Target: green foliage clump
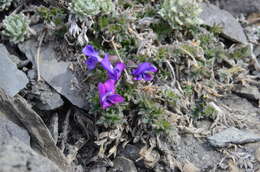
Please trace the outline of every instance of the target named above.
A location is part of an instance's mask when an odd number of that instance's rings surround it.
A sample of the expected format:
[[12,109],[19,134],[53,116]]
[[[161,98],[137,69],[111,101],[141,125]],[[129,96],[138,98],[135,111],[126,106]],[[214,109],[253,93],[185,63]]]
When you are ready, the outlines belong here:
[[90,16],[94,16],[102,12],[106,14],[110,13],[114,9],[114,5],[112,1],[113,0],[72,0],[71,4],[70,2],[70,7],[69,7],[72,13],[74,13],[80,20],[84,20],[84,18]]
[[62,19],[63,21],[64,15],[65,15],[63,10],[60,8],[53,8],[41,7],[37,9],[37,10],[39,14],[43,19],[45,22],[50,23],[55,23],[53,24],[58,25],[62,24]]
[[113,11],[114,9],[115,8],[113,3],[112,0],[100,0],[99,4],[100,2],[100,8],[102,12],[102,13],[107,14]]
[[239,59],[249,57],[251,53],[250,48],[250,46],[248,45],[244,46],[235,48],[232,52],[230,52],[229,56],[230,58]]
[[216,58],[221,59],[225,58],[227,55],[226,50],[224,48],[221,44],[219,40],[213,35],[215,34],[209,33],[201,33],[196,35],[197,38],[200,42],[200,47],[203,49],[204,53],[206,59]]
[[18,43],[24,41],[25,38],[28,34],[29,36],[29,24],[30,22],[28,18],[22,14],[11,14],[13,15],[6,16],[4,20],[3,21],[3,25],[4,29],[2,32],[2,34],[9,37],[11,42]]
[[8,9],[8,8],[11,4],[13,0],[0,0],[0,11],[2,11],[6,9]]
[[197,25],[201,23],[201,21],[199,18],[199,14],[201,13],[202,9],[201,9],[197,0],[164,0],[164,1],[159,12],[159,13],[163,19],[164,18],[174,29],[178,29],[184,26],[188,27],[191,26]]
[[217,113],[215,112],[217,112],[215,108],[209,104],[204,101],[206,100],[200,100],[200,102],[199,100],[194,108],[193,107],[192,113],[195,118],[199,119],[208,118],[213,119],[215,114]]
[[138,104],[138,115],[142,115],[142,117],[141,119],[143,124],[148,124],[146,125],[150,126],[157,131],[162,132],[160,131],[166,132],[171,129],[171,124],[166,118],[164,110],[159,104],[154,102],[151,98],[151,97],[145,94],[143,94],[140,98]]
[[112,108],[104,110],[103,110],[101,118],[96,122],[99,124],[101,124],[105,126],[106,128],[118,126],[116,125],[121,124],[124,122],[124,115],[122,109],[118,106],[113,108]]
[[168,105],[168,106],[172,106],[175,107],[180,99],[180,96],[175,93],[174,90],[168,87],[165,88],[160,90],[160,94],[163,100],[165,100]]

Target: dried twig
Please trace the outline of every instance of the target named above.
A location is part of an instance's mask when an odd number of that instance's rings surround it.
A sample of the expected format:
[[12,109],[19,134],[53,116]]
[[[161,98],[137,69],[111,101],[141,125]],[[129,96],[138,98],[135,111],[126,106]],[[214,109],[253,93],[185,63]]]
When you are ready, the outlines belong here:
[[40,81],[41,80],[40,71],[40,52],[42,43],[46,33],[46,31],[41,34],[38,47],[35,59],[37,68],[37,81]]
[[170,69],[172,74],[173,81],[172,82],[172,86],[175,86],[176,81],[176,77],[175,72],[171,64],[168,60],[164,61],[166,62]]
[[79,150],[87,143],[87,139],[85,138],[81,138],[73,145],[69,145],[68,155],[66,156],[67,160],[69,163],[69,164],[73,162],[75,160]]
[[[124,62],[121,57],[114,42],[114,36],[111,41],[112,44],[114,49],[115,49],[116,53],[118,57],[121,62]],[[131,80],[131,78],[127,71],[128,70],[124,70],[125,74],[126,74],[127,80],[128,81],[130,82]]]
[[70,108],[67,112],[63,125],[62,130],[61,137],[61,141],[60,148],[62,152],[65,150],[65,145],[67,141],[68,136],[69,120],[71,114],[71,110]]
[[180,49],[185,53],[190,56],[193,61],[196,67],[197,66],[198,66],[197,60],[195,58],[192,54],[180,46],[179,45],[179,49]]
[[51,117],[50,122],[48,127],[55,143],[56,144],[57,144],[58,138],[58,113],[54,113]]

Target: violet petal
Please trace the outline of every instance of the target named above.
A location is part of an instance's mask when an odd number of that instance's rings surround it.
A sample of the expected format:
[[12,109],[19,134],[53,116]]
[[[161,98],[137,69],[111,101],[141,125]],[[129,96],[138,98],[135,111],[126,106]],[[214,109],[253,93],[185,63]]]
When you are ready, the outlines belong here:
[[105,54],[105,56],[103,60],[102,59],[101,64],[105,70],[106,70],[110,73],[113,73],[113,67],[109,60],[108,55],[109,54]]
[[85,55],[89,57],[94,57],[98,59],[96,60],[100,62],[102,60],[99,56],[99,54],[94,48],[92,45],[88,45],[84,47],[82,51]]
[[98,86],[99,96],[100,100],[103,100],[104,99],[104,95],[105,97],[108,93],[110,94],[114,94],[115,92],[115,81],[113,80],[108,80],[104,83],[99,83]]
[[113,73],[109,73],[109,77],[112,79],[117,80],[115,81],[119,80],[120,76],[121,76],[122,72],[125,68],[125,64],[120,62],[119,62],[117,63],[116,64],[114,70],[113,68]]
[[146,71],[151,72],[156,72],[157,70],[157,68],[152,64],[148,62],[144,62],[144,63],[139,64],[137,70],[136,68],[136,72],[134,73],[138,74],[142,73]]
[[145,81],[150,81],[154,78],[153,77],[152,75],[148,73],[144,73],[143,76],[142,76]]
[[124,99],[121,95],[115,94],[112,95],[107,97],[108,101],[112,103],[113,104],[115,104],[120,103],[124,101]]
[[132,78],[135,80],[142,80],[142,75],[136,75]]
[[148,62],[144,62],[144,63],[139,64],[137,68],[132,71],[133,77],[134,75],[134,80],[139,80],[143,79],[147,81],[149,81],[153,79],[153,76],[148,72],[156,72],[157,70],[157,68],[155,66]]
[[93,70],[96,66],[96,65],[98,62],[97,58],[95,57],[89,57],[86,61],[87,66],[89,70]]
[[105,100],[106,101],[101,102],[101,105],[102,109],[105,109],[113,105],[113,104]]

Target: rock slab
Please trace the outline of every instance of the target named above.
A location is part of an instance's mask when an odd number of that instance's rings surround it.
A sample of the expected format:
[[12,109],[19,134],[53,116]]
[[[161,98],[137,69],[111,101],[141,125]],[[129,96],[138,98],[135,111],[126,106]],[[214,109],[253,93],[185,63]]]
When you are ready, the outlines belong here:
[[256,150],[255,156],[257,161],[260,163],[260,148],[259,146]]
[[25,87],[28,82],[28,80],[26,76],[22,71],[18,70],[15,63],[11,60],[11,56],[13,56],[14,55],[10,55],[6,48],[3,44],[0,44],[0,88],[1,88],[5,91],[7,95],[12,96],[16,95],[19,91]]
[[58,166],[48,159],[38,154],[27,145],[21,142],[15,138],[7,140],[1,140],[0,143],[0,172],[61,172],[63,171],[58,168]]
[[[39,64],[40,70],[40,74],[43,79],[59,93],[66,97],[71,103],[81,108],[85,107],[86,103],[84,98],[81,93],[80,90],[73,87],[73,84],[78,82],[76,78],[73,73],[69,70],[69,67],[70,63],[68,62],[61,61],[57,61],[57,57],[56,53],[54,49],[55,45],[51,42],[47,44],[42,46],[41,48]],[[34,66],[36,66],[34,59],[36,55],[37,51],[37,42],[33,40],[29,40],[21,44],[19,44],[19,48],[26,56],[29,59],[33,62]]]
[[27,145],[30,145],[30,137],[27,131],[14,123],[11,121],[5,118],[1,115],[2,112],[0,111],[0,140],[7,140],[15,138]]
[[[239,16],[239,15],[243,14],[247,15],[253,13],[260,13],[260,4],[259,0],[225,0],[218,0],[218,3],[221,9],[224,9],[228,11],[233,15],[235,16]],[[215,0],[210,0],[214,3]]]
[[15,115],[27,130],[29,133],[31,137],[31,143],[32,147],[44,156],[47,157],[54,162],[62,169],[67,172],[71,171],[68,166],[68,162],[64,155],[56,145],[48,129],[43,121],[40,117],[31,107],[24,98],[22,98],[19,94],[14,97],[7,96],[4,91],[0,88],[0,102],[1,112],[2,112],[7,115],[5,116],[10,116]]
[[52,88],[48,86],[45,82],[39,82],[39,81],[32,85],[32,87],[31,91],[28,96],[28,97],[33,105],[39,109],[42,110],[54,110],[61,107],[64,103],[64,102],[59,94]]
[[225,129],[225,130],[207,138],[210,144],[215,147],[224,147],[229,145],[230,143],[235,144],[242,144],[256,142],[260,141],[260,135],[256,135],[256,134],[240,130],[236,128],[232,127],[231,128]]
[[209,26],[212,27],[215,25],[217,25],[223,28],[222,34],[229,39],[233,41],[241,43],[246,44],[248,43],[247,39],[242,27],[241,26],[235,18],[228,12],[224,10],[219,9],[217,6],[210,4],[206,3],[202,3],[201,5],[203,10],[201,14],[200,13],[200,18],[202,19],[204,24]]
[[[112,162],[114,163],[114,167],[113,167],[115,171],[131,172],[137,172],[137,170],[133,161],[131,161],[131,160],[124,157],[118,157]],[[112,172],[112,170],[110,171]]]

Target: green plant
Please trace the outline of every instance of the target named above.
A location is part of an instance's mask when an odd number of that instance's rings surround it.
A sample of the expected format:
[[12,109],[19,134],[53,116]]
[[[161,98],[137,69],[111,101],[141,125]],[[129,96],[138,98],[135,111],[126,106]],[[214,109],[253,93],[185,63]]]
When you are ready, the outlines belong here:
[[197,25],[201,23],[201,21],[199,18],[199,14],[200,14],[202,10],[197,0],[164,0],[164,1],[159,12],[159,13],[163,19],[164,18],[174,29],[178,29],[184,26],[188,27],[190,26]]
[[6,16],[4,20],[3,21],[3,25],[4,29],[2,32],[2,34],[9,37],[11,42],[18,43],[24,41],[25,37],[29,35],[29,24],[30,22],[28,18],[22,14],[11,14],[13,15]]
[[115,7],[114,6],[114,2],[113,4],[112,0],[100,0],[100,8],[102,12],[102,13],[107,14],[113,11]]
[[230,58],[239,59],[245,58],[250,56],[251,52],[250,50],[250,46],[248,45],[245,46],[237,47],[230,52],[229,56]]
[[77,16],[80,20],[85,20],[83,19],[89,16],[94,16],[100,13],[101,12],[107,14],[114,10],[114,5],[112,1],[112,0],[72,0],[69,7],[70,11]]
[[0,0],[0,11],[2,11],[6,9],[8,9],[11,4],[13,0]]
[[55,8],[39,7],[37,10],[39,14],[43,19],[45,22],[50,23],[52,22],[53,23],[57,25],[59,25],[63,23],[62,21],[64,17],[64,11],[60,8]]
[[205,102],[205,100],[200,100],[198,101],[197,101],[195,106],[192,110],[193,117],[194,117],[198,119],[207,118],[212,118],[210,119],[214,118],[215,112],[216,114],[216,109],[211,105]]
[[167,121],[163,107],[153,101],[150,96],[146,95],[147,94],[143,94],[138,96],[140,96],[140,98],[138,104],[138,115],[141,115],[141,119],[142,123],[147,125],[158,131],[162,131],[165,132],[171,128],[171,126],[170,122]]
[[102,114],[101,118],[97,121],[97,124],[101,124],[105,126],[106,128],[110,127],[114,128],[113,127],[119,124],[122,124],[124,121],[124,116],[123,112],[121,108],[117,106],[118,107],[110,108],[112,109],[107,109],[101,112]]
[[164,87],[166,88],[161,88],[160,91],[160,95],[163,100],[170,106],[176,106],[176,105],[180,99],[180,96],[177,95],[172,88],[168,87]]

